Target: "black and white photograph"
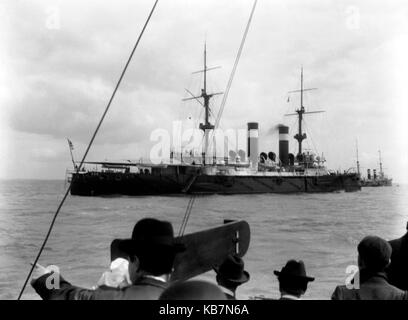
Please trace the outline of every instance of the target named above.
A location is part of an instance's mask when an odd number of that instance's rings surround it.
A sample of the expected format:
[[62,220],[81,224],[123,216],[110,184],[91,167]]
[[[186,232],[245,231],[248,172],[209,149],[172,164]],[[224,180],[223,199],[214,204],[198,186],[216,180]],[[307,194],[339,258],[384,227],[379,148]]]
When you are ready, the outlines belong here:
[[[257,305],[282,300],[408,300],[408,2],[401,0],[382,1],[346,0],[152,0],[124,1],[0,0],[0,300],[161,300],[152,311],[158,319],[221,316],[252,316]],[[174,305],[175,300],[224,300],[211,305]]]

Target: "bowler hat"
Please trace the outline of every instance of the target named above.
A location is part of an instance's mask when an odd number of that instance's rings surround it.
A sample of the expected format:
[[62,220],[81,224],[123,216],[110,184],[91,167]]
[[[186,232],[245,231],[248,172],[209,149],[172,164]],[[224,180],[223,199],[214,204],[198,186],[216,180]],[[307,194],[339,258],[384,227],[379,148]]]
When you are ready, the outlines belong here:
[[282,271],[274,271],[274,274],[279,277],[293,278],[297,278],[302,279],[309,281],[314,281],[315,279],[314,277],[310,277],[306,275],[306,271],[304,263],[302,260],[297,261],[295,260],[289,260],[286,264],[281,270]]
[[248,272],[244,270],[244,263],[242,259],[236,255],[228,255],[224,261],[218,268],[214,268],[214,270],[217,274],[220,277],[231,282],[241,284],[249,281],[250,276]]
[[390,244],[385,240],[379,237],[375,236],[367,236],[362,239],[358,246],[358,251],[360,258],[364,261],[365,265],[368,269],[373,269],[377,271],[380,271],[387,266],[390,260],[392,252],[392,248]]
[[180,252],[185,250],[185,246],[175,242],[173,230],[171,223],[151,218],[145,218],[136,223],[133,230],[131,239],[121,240],[119,247],[122,251],[128,254],[137,254],[142,250],[145,252],[149,250],[163,249],[167,251],[172,251],[175,253]]

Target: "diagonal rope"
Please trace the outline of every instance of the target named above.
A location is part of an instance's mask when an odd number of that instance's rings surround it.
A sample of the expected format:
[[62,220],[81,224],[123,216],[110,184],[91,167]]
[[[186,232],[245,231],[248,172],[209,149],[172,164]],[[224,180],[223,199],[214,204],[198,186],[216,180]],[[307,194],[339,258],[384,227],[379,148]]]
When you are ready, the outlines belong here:
[[[156,0],[144,25],[142,31],[141,31],[137,40],[121,74],[114,90],[109,101],[101,118],[96,128],[85,152],[83,156],[79,166],[77,167],[76,174],[78,174],[85,160],[88,153],[99,130],[114,98],[124,76],[136,49],[155,9],[158,2],[158,0]],[[32,266],[29,272],[22,288],[17,299],[20,300],[23,293],[34,269],[41,255],[50,235],[54,225],[57,217],[71,189],[73,180],[71,178],[71,182],[62,199],[53,217],[53,218],[43,242]]]
[[[232,83],[238,64],[242,52],[252,19],[256,6],[258,0],[255,0],[253,5],[247,25],[239,48],[229,80],[226,89],[224,93],[219,112],[218,113],[215,124],[215,129],[219,128],[219,123],[225,106]],[[195,194],[190,198],[179,232],[179,237],[183,235],[190,216],[195,199]],[[214,135],[214,129],[210,141],[210,147],[212,142]],[[204,134],[203,138],[200,145],[202,144],[204,139]]]
[[181,225],[179,231],[178,236],[181,237],[183,236],[187,226],[188,220],[190,217],[191,212],[193,208],[194,202],[196,197],[197,196],[193,195],[188,202],[186,212],[184,215],[183,220],[181,223]]
[[[239,49],[237,54],[236,57],[233,68],[228,81],[226,89],[224,93],[223,97],[217,117],[215,124],[215,129],[218,129],[220,122],[225,106],[234,77],[243,49],[249,29],[257,3],[257,0],[255,0],[251,11],[250,16],[245,29],[243,37],[241,41]],[[214,136],[214,132],[213,130],[213,134]]]
[[179,230],[178,237],[179,237],[183,236],[192,210],[196,197],[195,195],[192,195],[189,200],[188,205],[186,209],[185,215],[184,215],[182,223]]

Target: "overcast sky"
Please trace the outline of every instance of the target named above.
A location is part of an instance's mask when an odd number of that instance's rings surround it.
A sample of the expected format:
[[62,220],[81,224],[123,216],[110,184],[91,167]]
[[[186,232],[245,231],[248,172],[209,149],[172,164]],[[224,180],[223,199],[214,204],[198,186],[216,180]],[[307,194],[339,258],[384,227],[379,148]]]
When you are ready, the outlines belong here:
[[[305,86],[320,88],[305,95],[306,110],[325,110],[325,113],[306,116],[306,125],[309,137],[304,146],[324,154],[329,168],[345,170],[355,165],[357,139],[362,170],[378,167],[378,150],[381,149],[386,172],[399,182],[408,182],[407,120],[408,116],[408,6],[406,1],[343,1],[259,0],[221,123],[222,128],[245,128],[248,121],[260,122],[261,139],[260,146],[263,151],[277,151],[277,132],[270,129],[281,123],[291,126],[291,135],[295,134],[295,119],[283,116],[299,107],[298,97],[293,95],[288,103],[288,91],[300,87],[300,66],[304,66]],[[132,1],[9,1],[0,2],[0,178],[62,179],[70,165],[70,157],[66,137],[72,139],[75,157],[80,159],[103,111],[123,66],[153,4],[154,0]],[[153,129],[171,127],[172,121],[198,117],[202,108],[195,102],[181,103],[186,96],[185,88],[199,94],[201,77],[190,73],[202,68],[202,50],[206,38],[209,64],[223,66],[209,74],[209,88],[215,91],[224,90],[253,4],[253,0],[161,0],[136,53],[114,102],[89,155],[88,160],[112,160],[135,159],[149,155],[152,143],[148,140]],[[217,111],[221,98],[213,100],[213,109]],[[291,151],[295,152],[296,144],[291,140]]]

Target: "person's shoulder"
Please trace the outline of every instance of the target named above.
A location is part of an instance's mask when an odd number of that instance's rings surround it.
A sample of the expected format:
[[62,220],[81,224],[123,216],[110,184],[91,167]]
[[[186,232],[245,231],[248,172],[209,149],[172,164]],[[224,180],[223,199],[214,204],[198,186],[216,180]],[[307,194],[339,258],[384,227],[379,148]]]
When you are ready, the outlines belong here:
[[126,299],[137,300],[141,299],[146,300],[154,300],[158,299],[162,292],[168,287],[168,283],[151,279],[143,279],[145,280],[135,282],[133,285],[123,288],[118,295],[122,296],[122,299]]
[[139,286],[135,285],[131,285],[126,287],[120,288],[111,287],[107,286],[101,286],[97,288],[94,292],[94,300],[116,300],[139,299],[141,294],[143,292],[143,288]]
[[408,291],[401,290],[401,289],[388,282],[386,284],[389,291],[393,293],[394,295],[402,300],[407,300],[408,298]]
[[404,237],[406,236],[401,237],[396,239],[394,239],[389,241],[389,243],[393,249],[396,247],[398,247],[402,242],[405,238]]
[[408,231],[406,234],[399,238],[395,239],[389,241],[389,243],[394,251],[396,250],[400,250],[401,248],[401,246],[403,246],[405,247],[408,242]]
[[331,297],[332,300],[342,300],[344,299],[344,295],[347,289],[346,285],[338,285],[334,290]]

